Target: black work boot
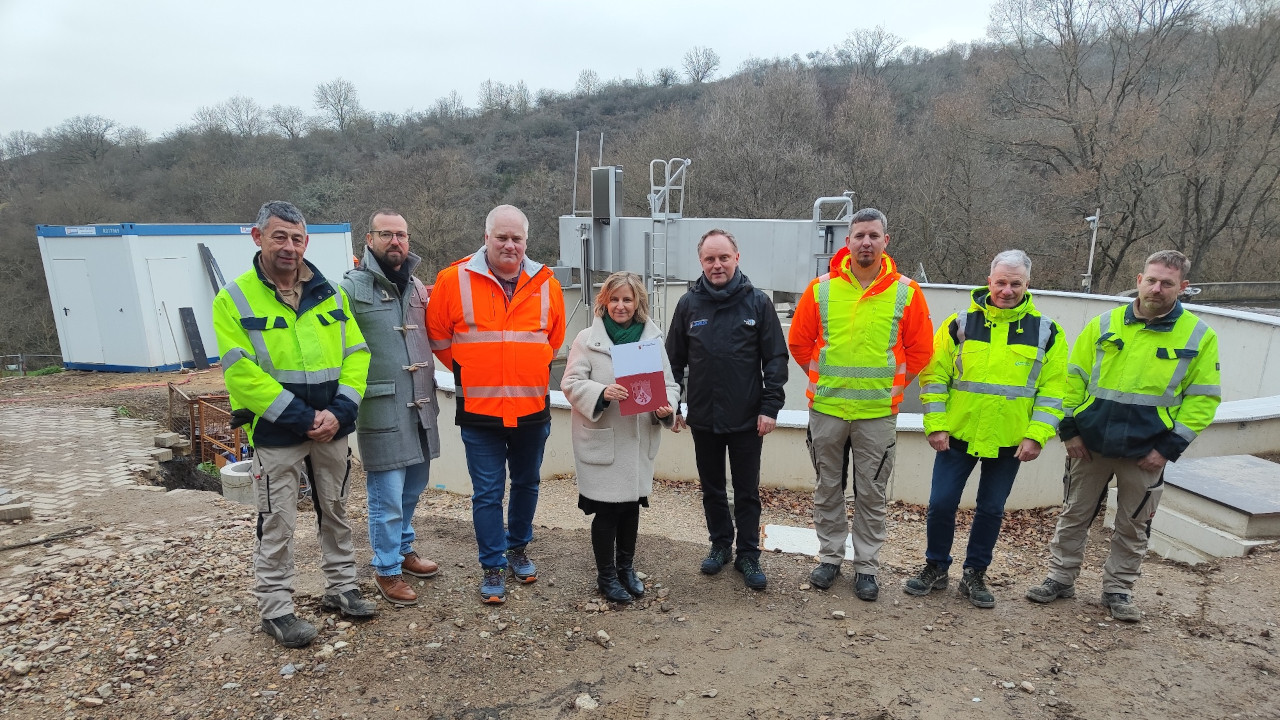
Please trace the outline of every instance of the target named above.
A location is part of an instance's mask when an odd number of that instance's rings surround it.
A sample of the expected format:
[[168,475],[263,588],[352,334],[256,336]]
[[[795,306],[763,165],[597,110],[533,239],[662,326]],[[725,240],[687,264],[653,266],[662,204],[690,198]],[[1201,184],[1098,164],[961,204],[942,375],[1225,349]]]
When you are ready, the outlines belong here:
[[968,598],[972,605],[979,608],[993,608],[996,603],[994,596],[988,588],[985,582],[985,568],[979,568],[965,567],[963,571],[963,576],[958,587],[959,594]]
[[645,589],[644,584],[635,573],[633,566],[638,530],[639,508],[635,507],[634,512],[627,512],[617,517],[616,544],[616,562],[618,582],[633,596],[637,598],[642,597]]
[[597,586],[600,592],[608,601],[616,603],[633,603],[633,597],[619,581],[617,568],[614,561],[614,543],[616,528],[612,518],[604,518],[597,512],[591,527],[592,547],[597,569]]
[[907,580],[904,586],[904,591],[908,594],[919,596],[927,595],[934,589],[945,589],[949,580],[948,569],[927,560],[916,576]]

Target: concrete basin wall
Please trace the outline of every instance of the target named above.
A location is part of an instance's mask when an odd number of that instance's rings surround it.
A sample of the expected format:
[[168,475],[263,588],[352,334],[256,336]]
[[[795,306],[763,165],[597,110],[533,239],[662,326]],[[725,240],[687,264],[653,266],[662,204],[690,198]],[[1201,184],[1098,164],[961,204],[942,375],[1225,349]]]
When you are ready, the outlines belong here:
[[[1219,335],[1224,401],[1213,424],[1191,445],[1187,457],[1280,452],[1280,318],[1253,313],[1190,305]],[[813,488],[814,473],[805,442],[807,418],[803,373],[792,362],[786,407],[779,419],[779,428],[765,440],[761,476],[763,486],[809,491]],[[889,498],[927,505],[934,454],[924,436],[918,400],[911,398],[904,408],[918,410],[899,414],[896,468],[889,483]],[[1053,439],[1035,462],[1023,466],[1008,502],[1009,509],[1045,507],[1062,503],[1065,454],[1061,443]],[[431,469],[431,486],[463,494],[471,493],[464,452],[453,418],[455,412],[452,375],[439,370],[442,453]],[[1127,300],[1123,298],[1037,290],[1035,297],[1040,310],[1060,322],[1072,340],[1089,319]],[[569,428],[570,410],[561,392],[552,391],[552,430],[544,458],[543,478],[575,473]],[[692,441],[688,433],[664,433],[655,471],[659,478],[697,480]],[[968,286],[924,285],[935,325],[968,303]],[[973,507],[977,471],[962,501],[962,507]],[[572,325],[583,327],[583,309]]]

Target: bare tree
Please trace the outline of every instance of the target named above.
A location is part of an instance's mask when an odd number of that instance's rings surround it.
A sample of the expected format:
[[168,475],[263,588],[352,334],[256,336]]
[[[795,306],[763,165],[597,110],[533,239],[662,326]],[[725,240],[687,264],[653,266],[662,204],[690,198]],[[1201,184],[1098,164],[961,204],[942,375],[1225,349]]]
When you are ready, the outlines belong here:
[[684,54],[682,65],[686,74],[692,83],[701,83],[711,77],[720,66],[720,57],[712,48],[696,46]]
[[1088,236],[1082,232],[1080,219],[1102,206],[1095,276],[1104,280],[1096,288],[1114,283],[1130,251],[1141,252],[1166,232],[1170,217],[1162,211],[1161,192],[1175,177],[1164,151],[1168,143],[1159,119],[1176,112],[1187,85],[1186,65],[1190,57],[1182,50],[1199,16],[1199,0],[1002,0],[993,11],[992,34],[998,45],[993,88],[999,120],[992,138],[1011,160],[1029,165],[1046,178],[1044,188],[1064,211],[1056,224],[1060,242],[1078,247],[1077,263],[1083,268]]
[[600,78],[597,72],[589,68],[580,71],[575,87],[575,94],[585,96],[589,96],[595,93],[600,87]]
[[288,139],[295,140],[301,137],[305,132],[309,124],[309,120],[302,109],[297,106],[276,104],[267,110],[266,114],[272,125],[279,130]]
[[17,130],[10,133],[4,138],[3,145],[5,157],[11,159],[28,155],[35,153],[39,148],[40,137],[36,134],[28,131]]
[[437,99],[428,111],[428,115],[435,118],[450,120],[464,119],[468,115],[468,110],[460,94],[454,89],[448,96]]
[[255,100],[243,95],[236,95],[224,102],[229,129],[234,133],[246,137],[252,137],[260,135],[266,132],[268,123],[262,108]]
[[342,78],[338,78],[329,82],[318,85],[314,92],[314,104],[316,109],[322,113],[324,120],[340,132],[348,132],[365,113],[359,102],[357,91],[353,83]]
[[679,80],[679,75],[677,69],[670,67],[664,67],[657,69],[654,73],[654,83],[661,87],[667,88],[677,84]]
[[836,48],[835,57],[840,64],[853,67],[856,73],[866,76],[879,75],[902,46],[904,39],[888,31],[881,25],[869,30],[863,29],[854,31]]
[[51,131],[47,139],[50,147],[63,164],[80,164],[100,162],[114,146],[113,133],[117,126],[115,121],[96,115],[80,115],[68,119]]

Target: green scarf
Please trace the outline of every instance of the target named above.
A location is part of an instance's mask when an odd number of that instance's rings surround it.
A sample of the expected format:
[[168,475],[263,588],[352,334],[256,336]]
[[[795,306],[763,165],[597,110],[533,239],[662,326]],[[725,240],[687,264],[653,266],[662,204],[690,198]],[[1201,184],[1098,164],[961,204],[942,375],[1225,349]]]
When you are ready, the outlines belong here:
[[644,328],[644,324],[632,320],[626,327],[619,324],[607,314],[603,316],[606,331],[611,341],[616,345],[631,343],[636,342],[640,339]]

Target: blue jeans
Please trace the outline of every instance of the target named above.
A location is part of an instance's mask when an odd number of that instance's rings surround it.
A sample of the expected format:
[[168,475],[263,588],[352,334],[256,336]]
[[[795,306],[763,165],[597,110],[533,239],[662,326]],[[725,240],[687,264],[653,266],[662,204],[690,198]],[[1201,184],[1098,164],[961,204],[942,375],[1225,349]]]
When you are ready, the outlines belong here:
[[[484,568],[506,567],[505,551],[511,548],[521,548],[531,541],[533,534],[533,521],[539,493],[540,469],[546,440],[550,433],[550,422],[514,428],[494,428],[460,425],[460,433],[465,449],[468,469],[473,487],[472,510],[480,563]],[[511,492],[504,531],[503,502],[508,467],[511,480]]]
[[373,554],[372,565],[377,575],[385,577],[401,574],[402,556],[412,551],[415,538],[412,519],[421,494],[428,485],[430,464],[429,460],[400,469],[367,472],[368,529]]
[[1005,503],[1013,485],[1021,462],[1015,458],[978,458],[953,448],[936,454],[932,478],[932,486],[927,515],[927,541],[926,560],[944,568],[952,563],[951,551],[954,537],[956,512],[968,477],[978,462],[982,464],[976,501],[975,513],[971,529],[964,567],[982,570],[989,567],[1002,524]]

